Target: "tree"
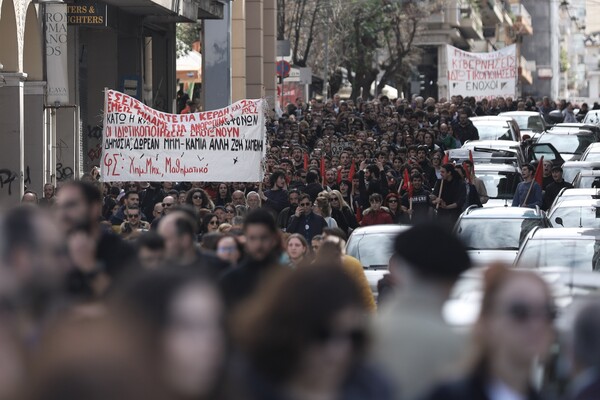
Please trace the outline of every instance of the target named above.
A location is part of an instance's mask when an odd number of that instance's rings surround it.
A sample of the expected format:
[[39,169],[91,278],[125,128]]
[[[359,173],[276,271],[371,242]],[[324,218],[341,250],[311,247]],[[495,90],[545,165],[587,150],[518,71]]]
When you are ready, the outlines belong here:
[[316,33],[318,29],[324,28],[323,20],[325,17],[330,0],[277,0],[278,6],[278,21],[277,34],[278,40],[289,39],[291,46],[291,55],[293,64],[302,67],[306,67],[317,36]]
[[192,44],[196,41],[200,40],[200,25],[197,23],[178,23],[176,26],[176,51],[177,57],[181,57],[185,55],[192,50]]

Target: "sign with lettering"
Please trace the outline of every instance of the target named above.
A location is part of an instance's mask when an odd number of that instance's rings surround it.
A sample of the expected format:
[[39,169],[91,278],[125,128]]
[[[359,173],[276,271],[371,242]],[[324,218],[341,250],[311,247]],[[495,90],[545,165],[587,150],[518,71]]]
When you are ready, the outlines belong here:
[[98,1],[80,1],[76,4],[68,5],[67,11],[68,15],[68,25],[91,26],[97,26],[104,27],[107,23],[107,5]]
[[114,90],[107,90],[105,94],[104,122],[102,144],[101,175],[105,182],[134,181],[191,181],[214,182],[257,182],[262,180],[264,174],[262,163],[266,150],[266,130],[263,100],[241,100],[223,109],[191,114],[168,114],[153,109],[132,97]]
[[448,83],[449,96],[453,96],[474,97],[478,100],[485,98],[506,97],[516,97],[518,70],[518,65],[515,45],[508,46],[496,52],[482,53],[472,53],[447,45]]
[[46,34],[45,37],[47,76],[47,103],[53,105],[60,104],[64,105],[69,103],[68,69],[67,66],[67,43],[68,39],[67,30],[67,4],[46,4],[45,21]]

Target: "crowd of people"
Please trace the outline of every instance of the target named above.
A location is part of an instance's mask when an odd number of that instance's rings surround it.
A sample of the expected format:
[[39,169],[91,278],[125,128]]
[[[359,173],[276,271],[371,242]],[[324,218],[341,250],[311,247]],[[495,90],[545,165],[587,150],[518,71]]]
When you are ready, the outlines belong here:
[[[0,219],[0,399],[250,399],[296,400],[377,399],[536,399],[559,394],[574,400],[600,397],[600,304],[592,301],[580,311],[567,342],[555,329],[556,307],[548,284],[535,273],[493,264],[481,277],[482,297],[480,316],[472,327],[459,329],[447,325],[442,314],[454,283],[472,266],[465,246],[447,229],[468,205],[486,203],[487,195],[470,162],[456,166],[444,161],[444,152],[478,136],[467,117],[523,108],[549,112],[553,106],[547,101],[497,99],[486,103],[457,97],[450,101],[427,99],[344,102],[336,97],[331,101],[289,104],[285,114],[269,121],[265,180],[255,183],[151,182],[102,183],[96,167],[76,181],[45,186],[42,198],[28,190],[20,206],[6,211]],[[378,224],[413,224],[395,239],[385,281],[386,295],[375,300],[360,261],[344,253],[346,241],[355,228]]]

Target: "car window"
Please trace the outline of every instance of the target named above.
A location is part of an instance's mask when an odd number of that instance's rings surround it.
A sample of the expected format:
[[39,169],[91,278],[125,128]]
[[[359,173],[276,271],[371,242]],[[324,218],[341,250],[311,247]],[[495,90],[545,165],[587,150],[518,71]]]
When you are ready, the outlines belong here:
[[535,132],[540,132],[544,131],[544,127],[542,119],[538,116],[516,115],[510,115],[517,123],[520,129],[527,130],[531,130]]
[[511,199],[513,198],[518,184],[522,179],[519,173],[513,172],[478,172],[476,171],[477,177],[482,180],[485,186],[488,196],[493,199]]
[[518,250],[521,242],[530,231],[536,226],[543,226],[542,220],[529,218],[525,219],[504,219],[496,218],[492,219],[476,218],[462,218],[459,222],[456,228],[456,233],[469,249],[478,250]]
[[387,266],[390,258],[393,253],[393,244],[397,233],[371,233],[367,235],[362,234],[351,236],[347,246],[346,253],[358,259],[364,267],[381,266]]
[[582,154],[593,141],[593,136],[589,135],[544,134],[540,138],[539,143],[549,143],[553,145],[559,153],[563,153]]
[[560,217],[562,220],[562,226],[567,227],[600,228],[600,219],[596,207],[591,206],[573,207],[562,207],[558,206],[549,217],[551,223],[555,226],[560,227],[555,218]]
[[524,246],[518,259],[517,264],[522,267],[534,268],[552,266],[557,266],[592,271],[597,271],[600,267],[600,242],[592,238],[586,239],[569,240],[561,239],[530,240]]
[[586,157],[582,157],[581,161],[600,161],[600,152],[589,152],[584,156]]
[[494,125],[479,124],[475,124],[478,131],[479,136],[479,140],[499,140],[512,141],[517,140],[512,137],[509,127],[496,124]]
[[579,177],[575,182],[574,186],[578,188],[600,188],[600,176],[579,176]]
[[596,112],[589,111],[586,115],[583,121],[583,123],[587,123],[595,125],[599,125],[600,123],[600,113]]

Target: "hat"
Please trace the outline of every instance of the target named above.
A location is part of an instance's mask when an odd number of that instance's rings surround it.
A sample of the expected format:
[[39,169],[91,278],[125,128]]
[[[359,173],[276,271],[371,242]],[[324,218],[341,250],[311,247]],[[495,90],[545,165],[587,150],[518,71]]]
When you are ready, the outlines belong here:
[[[457,236],[441,226],[431,223],[424,223],[415,226],[399,234],[396,238],[394,245],[394,256],[398,258],[400,263],[404,262],[406,266],[425,279],[441,281],[455,281],[465,271],[471,267],[471,261],[464,245]],[[436,251],[431,251],[433,247]]]
[[563,170],[562,167],[558,166],[554,166],[551,168],[551,172],[561,172],[562,174]]

